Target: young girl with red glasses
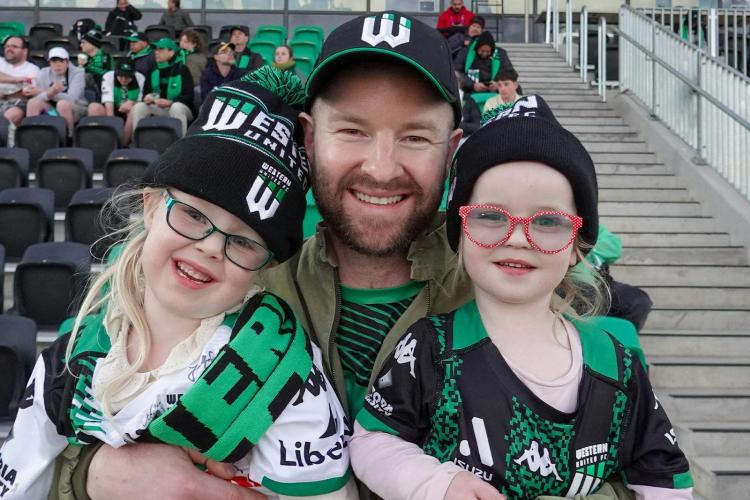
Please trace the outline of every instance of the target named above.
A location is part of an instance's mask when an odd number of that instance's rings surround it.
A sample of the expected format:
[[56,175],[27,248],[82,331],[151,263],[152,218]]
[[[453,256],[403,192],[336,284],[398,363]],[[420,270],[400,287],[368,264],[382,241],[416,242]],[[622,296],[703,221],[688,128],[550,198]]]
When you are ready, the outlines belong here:
[[[266,68],[212,92],[188,136],[175,143],[147,169],[141,187],[122,195],[133,203],[129,226],[118,233],[122,240],[114,257],[90,287],[77,318],[60,328],[63,334],[43,353],[35,367],[10,437],[1,449],[0,499],[47,499],[55,472],[55,458],[70,444],[65,456],[84,446],[107,445],[96,453],[106,456],[107,446],[116,448],[137,443],[163,443],[183,448],[185,454],[175,451],[175,460],[191,460],[218,476],[272,498],[320,497],[342,499],[357,497],[348,462],[348,442],[352,429],[324,371],[320,349],[310,341],[288,304],[259,287],[260,270],[289,258],[301,248],[308,168],[304,150],[293,139],[300,139],[297,117],[304,95],[299,78]],[[211,487],[224,497],[248,497],[227,482],[213,480]],[[164,477],[178,498],[189,488],[173,478]],[[208,477],[196,470],[197,482],[208,488]],[[99,470],[106,473],[106,458],[99,458]]]
[[474,288],[475,299],[451,313],[425,318],[410,327],[377,377],[357,418],[351,449],[354,472],[368,487],[383,498],[520,499],[584,496],[596,492],[604,498],[692,499],[692,483],[687,460],[679,448],[667,416],[654,395],[645,370],[635,354],[594,322],[602,293],[591,279],[592,273],[577,277],[571,270],[595,244],[598,226],[596,177],[593,162],[579,141],[558,123],[540,96],[527,96],[486,123],[463,144],[454,158],[447,214],[447,237]]

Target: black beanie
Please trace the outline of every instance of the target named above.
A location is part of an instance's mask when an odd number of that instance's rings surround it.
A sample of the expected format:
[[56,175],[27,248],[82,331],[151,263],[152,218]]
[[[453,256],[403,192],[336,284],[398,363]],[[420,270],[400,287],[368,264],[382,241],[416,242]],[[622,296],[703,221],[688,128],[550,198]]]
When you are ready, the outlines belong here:
[[279,262],[283,262],[296,253],[302,245],[302,223],[306,207],[305,193],[308,186],[309,167],[302,141],[302,131],[297,118],[304,99],[304,89],[301,82],[295,75],[265,66],[239,80],[214,89],[203,104],[199,115],[184,137],[167,149],[145,172],[143,181],[146,186],[170,186],[218,205],[241,219],[260,235]]
[[494,166],[514,161],[533,161],[542,163],[562,173],[568,180],[572,188],[578,216],[583,217],[583,225],[578,233],[582,241],[592,246],[596,243],[598,231],[598,201],[596,172],[591,157],[577,138],[558,123],[546,102],[538,94],[520,98],[509,108],[492,117],[464,142],[457,152],[452,163],[449,199],[447,214],[447,236],[452,249],[457,251],[461,233],[460,207],[467,204],[476,181],[482,173]]
[[83,35],[82,40],[84,40],[100,49],[103,43],[103,38],[101,32],[95,29],[91,29]]
[[476,52],[480,46],[487,45],[491,47],[493,55],[496,48],[495,41],[493,37],[490,32],[485,31],[478,35],[475,39],[476,41],[474,49]]

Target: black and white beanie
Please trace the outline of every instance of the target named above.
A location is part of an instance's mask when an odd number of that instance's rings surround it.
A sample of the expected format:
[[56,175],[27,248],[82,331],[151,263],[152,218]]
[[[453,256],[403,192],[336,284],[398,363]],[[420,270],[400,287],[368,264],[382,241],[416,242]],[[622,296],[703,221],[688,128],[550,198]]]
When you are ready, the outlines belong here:
[[494,166],[517,161],[534,161],[542,163],[562,173],[569,181],[573,191],[577,214],[583,218],[583,225],[578,234],[582,241],[592,246],[596,243],[598,231],[598,191],[596,174],[592,159],[580,141],[570,132],[561,126],[545,101],[539,95],[529,95],[519,99],[510,107],[490,117],[484,116],[487,121],[461,145],[452,162],[447,220],[447,236],[453,250],[457,251],[461,233],[461,222],[458,212],[460,207],[467,204],[476,181],[482,173]]
[[218,205],[243,220],[263,238],[277,261],[283,262],[296,253],[302,245],[302,223],[306,207],[305,195],[309,180],[309,166],[303,144],[298,115],[304,100],[304,89],[301,82],[295,75],[265,66],[239,80],[214,89],[203,104],[199,116],[189,129],[187,135],[168,148],[146,171],[143,180],[145,186],[170,186]]

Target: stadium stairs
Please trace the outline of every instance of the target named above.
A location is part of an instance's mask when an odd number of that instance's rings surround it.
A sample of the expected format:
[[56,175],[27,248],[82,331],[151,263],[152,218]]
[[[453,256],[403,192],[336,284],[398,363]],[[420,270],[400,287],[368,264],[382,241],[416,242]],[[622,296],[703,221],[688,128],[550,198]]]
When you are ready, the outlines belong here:
[[504,44],[526,93],[542,94],[561,123],[581,140],[595,161],[599,185],[599,211],[602,222],[622,239],[624,250],[620,261],[610,269],[615,279],[644,288],[653,300],[653,309],[640,335],[649,366],[650,377],[658,398],[669,413],[679,443],[690,459],[697,499],[731,499],[750,498],[750,368],[750,272],[747,249],[732,232],[748,231],[748,227],[728,227],[700,200],[701,193],[693,189],[677,173],[677,166],[665,163],[655,152],[654,135],[627,121],[616,105],[606,103],[547,45]]

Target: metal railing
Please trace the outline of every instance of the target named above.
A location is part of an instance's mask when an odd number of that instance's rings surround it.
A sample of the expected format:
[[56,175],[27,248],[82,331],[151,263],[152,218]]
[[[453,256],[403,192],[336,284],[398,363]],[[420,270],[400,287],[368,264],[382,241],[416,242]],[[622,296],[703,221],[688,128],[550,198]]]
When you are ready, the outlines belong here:
[[638,9],[639,12],[665,26],[684,40],[701,48],[706,48],[711,56],[720,58],[723,62],[747,75],[750,56],[750,9],[735,8],[729,9],[710,9],[675,7],[669,8]]
[[671,29],[627,6],[622,6],[619,15],[619,28],[620,86],[639,98],[650,110],[652,116],[659,119],[695,150],[700,158],[722,175],[743,195],[750,200],[750,86],[750,79],[733,68],[710,56],[705,50],[683,39]]

